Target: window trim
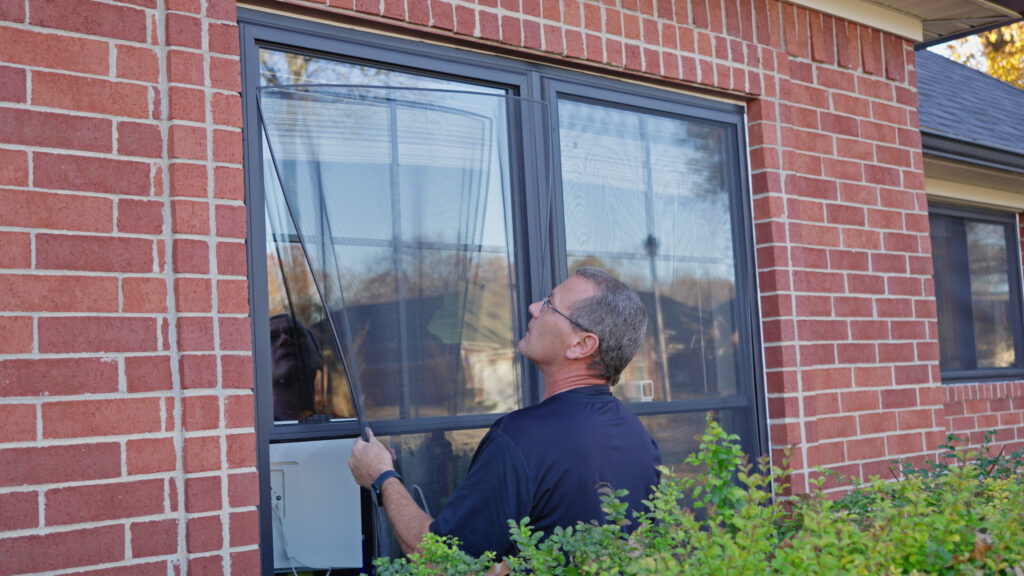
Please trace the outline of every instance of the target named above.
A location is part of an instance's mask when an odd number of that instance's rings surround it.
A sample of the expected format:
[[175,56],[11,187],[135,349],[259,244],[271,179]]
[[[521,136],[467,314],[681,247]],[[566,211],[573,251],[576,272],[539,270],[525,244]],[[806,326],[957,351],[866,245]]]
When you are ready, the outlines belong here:
[[[737,358],[749,363],[749,376],[739,377],[740,395],[733,397],[628,405],[636,415],[703,412],[709,409],[752,412],[741,441],[745,450],[754,456],[769,454],[766,397],[763,364],[746,137],[746,113],[743,105],[505,57],[337,26],[239,6],[238,17],[241,44],[245,198],[248,208],[248,258],[256,408],[257,462],[260,489],[261,563],[263,574],[273,574],[272,516],[270,510],[269,443],[356,436],[360,433],[355,420],[321,424],[296,424],[274,431],[272,387],[258,384],[269,379],[269,337],[263,332],[269,321],[266,264],[260,257],[267,238],[262,218],[264,205],[259,118],[254,96],[260,81],[258,49],[266,47],[334,58],[371,61],[377,65],[512,89],[515,95],[555,103],[559,94],[596,98],[603,104],[722,123],[730,126],[727,185],[736,198],[732,216],[736,276],[737,326],[740,336]],[[522,181],[512,189],[540,191],[512,198],[514,250],[517,254],[517,297],[528,303],[545,296],[566,268],[560,206],[551,215],[548,255],[543,253],[545,246],[530,239],[543,238],[541,217],[555,193],[560,205],[560,190],[541,180],[543,158],[536,154],[527,154],[511,174]],[[487,428],[501,413],[398,421],[374,421],[374,431],[385,435],[444,430]],[[536,116],[522,118],[522,132],[512,131],[512,148],[537,149],[557,145],[557,126],[553,114],[548,125]],[[539,370],[524,359],[519,358],[523,407],[538,403],[543,395]],[[521,307],[521,326],[529,320],[525,305]]]
[[[936,215],[994,224],[1006,226],[1007,254],[1007,267],[1010,295],[1009,299],[1010,317],[1015,319],[1011,326],[1014,339],[1016,366],[1007,368],[975,368],[951,370],[941,370],[942,384],[956,384],[1024,378],[1024,280],[1020,249],[1021,244],[1020,225],[1016,212],[929,201],[928,216]],[[960,340],[961,354],[970,359],[971,363],[977,365],[977,349],[974,337],[973,308],[959,310],[959,321],[969,328],[969,333]],[[953,264],[967,266],[966,247],[958,248],[954,258],[961,259]],[[961,292],[964,286],[957,284],[956,291]]]

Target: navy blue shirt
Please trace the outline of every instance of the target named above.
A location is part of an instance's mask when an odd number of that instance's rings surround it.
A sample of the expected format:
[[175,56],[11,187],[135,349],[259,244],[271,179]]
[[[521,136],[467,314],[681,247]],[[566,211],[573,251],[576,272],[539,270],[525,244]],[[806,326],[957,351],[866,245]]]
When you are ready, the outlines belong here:
[[549,535],[556,526],[570,527],[580,521],[604,520],[598,490],[603,485],[626,490],[630,513],[643,509],[641,501],[649,496],[658,479],[656,467],[660,462],[658,447],[636,416],[614,397],[607,385],[597,385],[572,389],[555,395],[537,405],[515,411],[496,421],[477,448],[466,477],[456,490],[451,500],[429,526],[432,533],[457,536],[467,553],[478,556],[489,550],[496,552],[499,558],[514,553],[507,521],[529,517],[534,528]]

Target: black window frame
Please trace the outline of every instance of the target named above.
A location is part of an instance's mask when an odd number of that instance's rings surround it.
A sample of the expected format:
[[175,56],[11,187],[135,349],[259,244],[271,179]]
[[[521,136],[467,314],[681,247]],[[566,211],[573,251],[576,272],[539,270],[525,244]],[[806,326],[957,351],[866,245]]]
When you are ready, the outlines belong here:
[[[274,425],[270,377],[267,273],[263,250],[265,244],[262,139],[255,96],[259,81],[259,49],[268,48],[371,63],[376,66],[507,88],[515,95],[549,102],[552,110],[560,97],[592,101],[608,106],[720,123],[729,129],[728,189],[735,192],[732,210],[739,339],[738,357],[749,361],[749,367],[738,380],[738,396],[627,405],[637,416],[744,409],[754,416],[742,422],[741,445],[752,458],[768,453],[766,394],[764,390],[747,152],[745,108],[741,105],[505,57],[390,36],[241,7],[238,12],[241,43],[245,194],[248,211],[248,257],[256,406],[257,462],[260,489],[261,563],[263,574],[274,574],[269,485],[269,444],[279,442],[359,436],[358,424],[354,419],[321,424]],[[559,178],[553,187],[543,180],[543,159],[527,152],[513,165],[513,177],[527,193],[513,195],[514,246],[519,283],[516,297],[526,304],[543,298],[564,275],[567,267]],[[487,428],[501,413],[396,421],[374,422],[375,434],[384,435]],[[559,123],[553,111],[547,121],[523,113],[517,143],[523,150],[557,148]],[[542,382],[537,368],[517,355],[517,365],[521,370],[522,406],[536,404],[542,397]],[[544,238],[542,213],[554,202],[548,245],[531,239]],[[521,305],[521,327],[529,321],[527,308]]]
[[[1022,274],[1019,225],[1016,212],[929,201],[929,219],[934,215],[955,218],[962,222],[973,221],[1002,225],[1007,243],[1007,267],[1010,296],[1009,301],[1010,308],[1009,317],[1014,320],[1012,326],[1016,366],[1004,368],[941,369],[942,384],[949,384],[1016,379],[1024,378],[1024,293],[1022,289]],[[974,334],[973,307],[965,306],[958,310],[959,336],[958,346],[962,358],[970,365],[977,366],[977,349]],[[960,281],[956,285],[959,301],[970,302],[970,281],[966,237],[959,240],[951,257],[959,272],[953,276]],[[941,330],[937,336],[941,338]]]

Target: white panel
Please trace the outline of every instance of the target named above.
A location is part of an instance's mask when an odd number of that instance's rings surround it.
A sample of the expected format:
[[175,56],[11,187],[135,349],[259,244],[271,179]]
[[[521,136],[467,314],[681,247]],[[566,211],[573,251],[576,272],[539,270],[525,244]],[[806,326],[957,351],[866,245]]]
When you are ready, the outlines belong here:
[[307,569],[348,568],[362,568],[362,545],[360,493],[347,464],[355,439],[328,440],[270,444],[271,492],[275,570]]

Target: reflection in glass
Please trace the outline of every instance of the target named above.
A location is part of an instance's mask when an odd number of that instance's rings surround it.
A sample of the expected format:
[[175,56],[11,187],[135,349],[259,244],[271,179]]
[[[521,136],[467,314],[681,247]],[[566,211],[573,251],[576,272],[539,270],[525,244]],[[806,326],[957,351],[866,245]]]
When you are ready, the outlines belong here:
[[956,248],[963,237],[964,224],[963,219],[934,214],[930,218],[931,237],[940,350],[940,370],[954,370],[968,368],[963,357],[961,342],[963,337],[959,315],[968,308],[967,302],[958,302],[957,284],[967,281],[959,273],[963,265],[958,262],[958,255],[962,252]]
[[[514,358],[510,212],[507,120],[510,104],[501,90],[263,49],[260,57],[263,86],[283,86],[261,94],[261,111],[269,136],[264,139],[268,274],[271,314],[289,313],[318,336],[324,351],[321,391],[323,411],[334,418],[356,415],[329,325],[342,327],[341,345],[360,383],[367,417],[376,420],[503,412],[519,407]],[[321,84],[385,84],[406,89],[342,86],[290,89],[285,84]],[[302,202],[284,201],[293,189],[320,190]],[[317,286],[327,299],[329,313],[321,304]]]
[[[403,482],[419,505],[431,516],[436,516],[449,501],[459,483],[465,477],[476,449],[487,430],[483,429],[438,431],[422,434],[411,434],[385,437],[380,440],[395,452],[397,468],[403,478]],[[400,557],[401,551],[397,541],[381,542],[383,552],[392,557]],[[377,535],[387,539],[392,539],[391,530],[381,530]],[[386,520],[385,514],[381,513],[381,517]],[[376,512],[383,512],[382,507]]]
[[569,273],[586,264],[604,268],[637,290],[647,305],[649,334],[615,392],[624,402],[661,401],[737,395],[737,332],[735,308],[735,271],[730,196],[725,180],[726,130],[710,124],[560,99],[558,107],[563,205]]
[[971,299],[977,356],[977,367],[982,368],[1000,368],[1013,366],[1015,362],[1014,338],[1010,321],[1010,295],[1007,260],[1007,241],[1005,225],[972,221],[967,221],[966,228],[970,277]]

